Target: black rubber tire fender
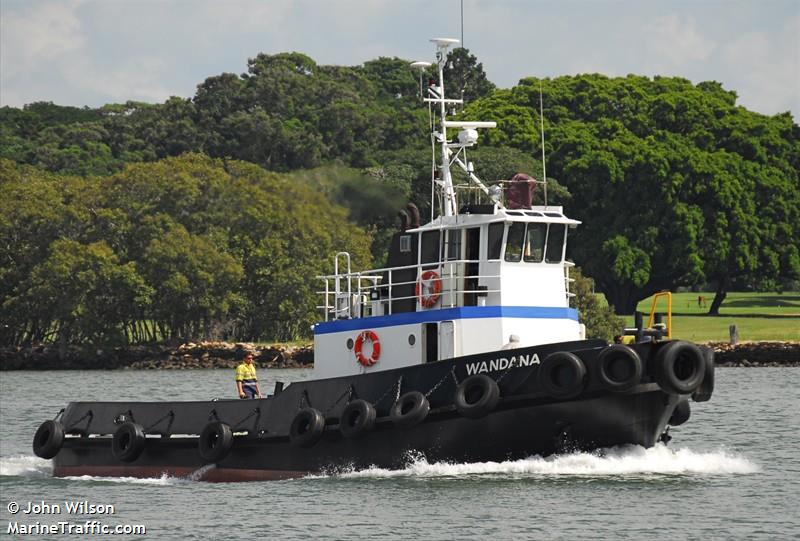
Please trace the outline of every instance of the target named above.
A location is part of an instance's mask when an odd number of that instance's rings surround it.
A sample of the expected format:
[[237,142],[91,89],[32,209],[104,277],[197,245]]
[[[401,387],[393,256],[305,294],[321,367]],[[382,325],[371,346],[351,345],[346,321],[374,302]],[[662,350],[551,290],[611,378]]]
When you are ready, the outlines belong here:
[[562,351],[549,354],[541,364],[538,371],[538,382],[544,392],[553,398],[565,400],[577,397],[584,390],[586,379],[586,368],[582,360],[574,353]]
[[641,380],[643,365],[639,354],[631,347],[621,344],[614,344],[602,350],[598,357],[598,376],[601,383],[605,388],[614,392],[624,392],[639,384]]
[[44,459],[50,459],[56,456],[64,443],[65,433],[63,426],[60,422],[53,420],[46,420],[38,428],[33,439],[33,448],[34,454]]
[[710,400],[714,390],[715,382],[715,363],[714,361],[715,353],[713,349],[709,347],[701,347],[705,363],[705,367],[703,381],[696,391],[692,395],[692,399],[696,402],[704,402]]
[[669,426],[678,426],[683,424],[690,419],[691,409],[688,399],[678,401],[675,407],[668,422]]
[[704,356],[699,347],[688,342],[676,340],[664,344],[659,350],[656,355],[654,367],[654,376],[662,390],[670,394],[691,394],[700,386],[704,378],[706,366]]
[[390,414],[391,421],[398,427],[408,428],[416,425],[422,422],[427,416],[430,410],[430,405],[428,400],[425,395],[418,391],[411,391],[400,396],[391,409]]
[[457,410],[462,416],[473,419],[478,419],[483,417],[495,409],[500,397],[500,391],[497,382],[486,374],[475,374],[467,378],[460,383],[457,388],[454,397],[454,404]]
[[343,410],[340,419],[340,430],[343,436],[349,439],[357,439],[373,429],[377,415],[375,408],[372,404],[365,400],[361,399],[356,399],[347,404]]
[[229,453],[233,444],[233,435],[230,426],[223,422],[219,421],[214,421],[207,423],[200,434],[198,440],[198,451],[201,457],[208,463],[215,463],[224,459]]
[[299,411],[295,416],[292,422],[289,435],[291,443],[297,446],[307,448],[313,446],[322,438],[325,426],[325,418],[319,410],[311,407],[307,407]]
[[145,434],[142,426],[134,422],[129,421],[120,425],[115,432],[112,438],[112,454],[119,460],[125,462],[133,462],[139,457],[144,449],[146,442]]

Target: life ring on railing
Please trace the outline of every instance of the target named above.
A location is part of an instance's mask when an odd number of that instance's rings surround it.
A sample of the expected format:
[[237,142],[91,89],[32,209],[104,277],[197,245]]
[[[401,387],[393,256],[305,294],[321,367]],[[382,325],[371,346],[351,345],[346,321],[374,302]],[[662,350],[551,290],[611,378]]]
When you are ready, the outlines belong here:
[[[422,272],[420,279],[416,284],[415,294],[419,299],[422,306],[426,308],[431,308],[436,305],[439,299],[442,287],[441,279],[436,271],[432,270]],[[430,294],[426,295],[423,293],[423,289],[427,287],[430,289]],[[431,284],[428,286],[424,285],[427,281]]]
[[[362,365],[366,367],[370,367],[377,363],[380,356],[380,344],[378,335],[373,330],[367,330],[360,333],[356,339],[354,349],[357,361]],[[366,356],[363,352],[364,342],[368,340],[372,343],[372,352],[370,356]]]

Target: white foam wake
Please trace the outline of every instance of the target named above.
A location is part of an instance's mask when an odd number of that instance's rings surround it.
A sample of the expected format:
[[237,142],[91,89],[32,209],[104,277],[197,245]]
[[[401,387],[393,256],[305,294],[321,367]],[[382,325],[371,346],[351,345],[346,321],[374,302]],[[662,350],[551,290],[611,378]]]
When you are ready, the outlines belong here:
[[336,474],[340,477],[355,478],[427,477],[496,476],[580,476],[596,477],[669,475],[705,475],[748,474],[760,471],[760,466],[746,458],[724,450],[709,452],[696,452],[689,449],[671,449],[661,444],[648,449],[638,446],[617,447],[590,453],[580,452],[552,456],[544,458],[536,456],[514,461],[451,464],[447,463],[429,463],[423,458],[417,458],[402,470],[390,470],[375,468]]
[[[0,457],[0,476],[31,477],[52,477],[53,469],[52,461],[29,455],[17,455],[8,457]],[[155,485],[173,485],[191,483],[197,481],[209,470],[215,466],[213,464],[202,467],[185,477],[174,477],[164,474],[159,477],[149,478],[123,477],[106,477],[85,475],[81,476],[69,476],[62,478],[68,480],[91,481]]]
[[0,457],[0,476],[48,477],[52,475],[52,462],[35,456],[23,455],[16,455],[8,457]]
[[67,476],[62,478],[67,480],[88,481],[108,483],[139,484],[146,485],[171,486],[190,482],[189,480],[181,478],[173,477],[163,474],[159,477],[148,478],[126,477],[107,477],[83,475],[84,476]]

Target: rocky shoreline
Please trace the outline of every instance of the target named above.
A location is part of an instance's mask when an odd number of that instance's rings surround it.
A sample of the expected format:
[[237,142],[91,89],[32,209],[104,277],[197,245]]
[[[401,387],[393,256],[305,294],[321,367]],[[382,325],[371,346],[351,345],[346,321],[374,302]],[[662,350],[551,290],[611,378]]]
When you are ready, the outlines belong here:
[[[61,359],[57,347],[48,345],[7,347],[0,347],[0,371],[11,370],[51,370],[58,369],[75,370],[98,369],[209,369],[233,368],[240,362],[236,360],[237,351],[244,350],[254,353],[254,361],[258,368],[301,368],[313,366],[314,356],[312,344],[292,345],[280,344],[264,345],[204,341],[195,343],[186,343],[176,346],[152,345],[88,351],[84,348],[70,347]],[[705,344],[715,350],[715,358],[717,366],[732,367],[800,366],[800,342],[744,342],[735,345],[717,342]]]
[[75,370],[98,369],[208,369],[235,368],[241,361],[237,360],[237,352],[243,350],[253,353],[256,366],[260,368],[300,368],[313,366],[313,348],[311,343],[297,346],[282,344],[260,345],[249,343],[231,343],[211,341],[183,343],[177,346],[162,345],[142,345],[106,350],[87,351],[84,347],[69,347],[64,357],[59,356],[58,348],[49,345],[6,347],[0,348],[0,370],[52,370],[56,369]]
[[743,342],[735,345],[722,342],[714,342],[705,344],[715,350],[715,362],[716,366],[750,367],[800,366],[800,342]]

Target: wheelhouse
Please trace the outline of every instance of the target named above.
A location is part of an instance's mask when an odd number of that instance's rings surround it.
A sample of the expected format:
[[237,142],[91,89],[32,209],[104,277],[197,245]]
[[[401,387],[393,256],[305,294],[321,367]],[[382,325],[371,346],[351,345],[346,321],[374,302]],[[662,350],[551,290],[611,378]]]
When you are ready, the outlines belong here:
[[[392,238],[386,268],[352,271],[349,253],[341,252],[335,257],[333,274],[322,277],[322,321],[314,326],[316,351],[325,351],[324,362],[315,363],[315,377],[332,377],[401,367],[502,349],[581,339],[584,335],[575,310],[569,307],[570,262],[565,259],[569,230],[580,223],[565,216],[561,207],[547,205],[547,183],[522,174],[487,187],[478,177],[466,153],[478,141],[478,130],[496,127],[493,121],[447,121],[447,108],[463,103],[458,99],[446,99],[443,78],[444,52],[454,41],[436,38],[439,78],[424,87],[420,77],[420,92],[431,113],[431,140],[435,161],[431,177],[431,210],[439,209],[430,222],[420,226],[419,212],[413,204],[401,211],[402,227]],[[467,190],[474,203],[459,207],[460,190]],[[534,188],[543,186],[543,205],[533,205]],[[465,184],[456,185],[450,167],[458,169]],[[411,66],[426,69],[430,64],[418,62]]]

